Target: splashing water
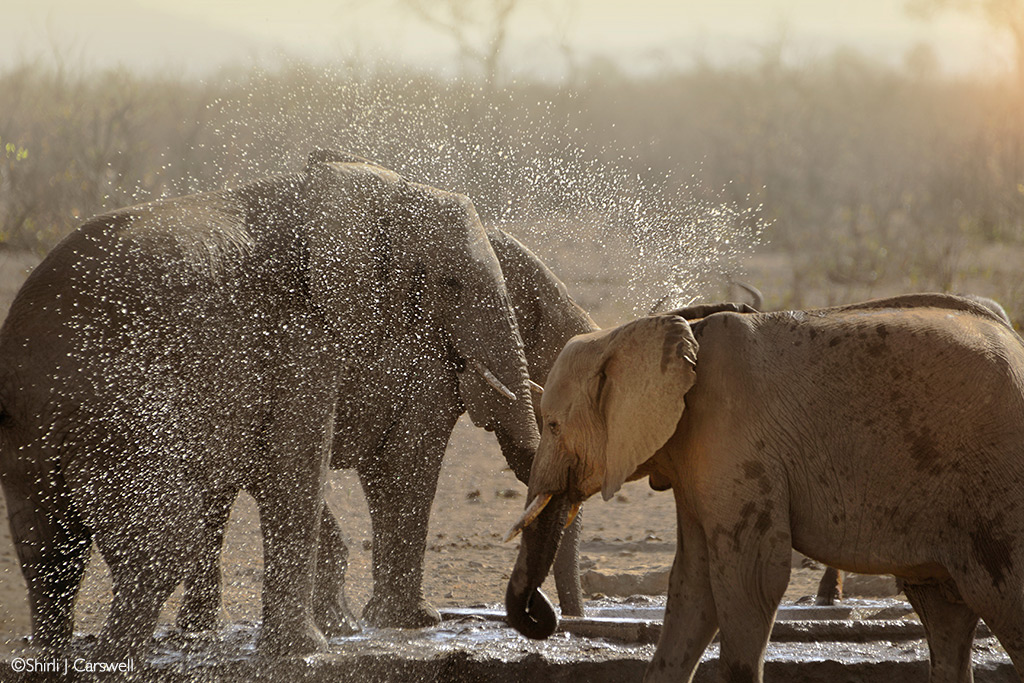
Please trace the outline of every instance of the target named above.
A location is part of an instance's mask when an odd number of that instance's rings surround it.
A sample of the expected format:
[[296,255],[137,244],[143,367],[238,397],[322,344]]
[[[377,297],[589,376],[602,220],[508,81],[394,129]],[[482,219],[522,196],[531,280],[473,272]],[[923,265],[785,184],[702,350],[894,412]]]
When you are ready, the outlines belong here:
[[[605,306],[609,317],[641,314],[666,295],[673,306],[704,294],[737,271],[740,257],[757,243],[764,228],[758,211],[703,187],[695,174],[683,185],[662,172],[635,172],[635,160],[612,145],[590,150],[576,140],[576,118],[543,103],[564,95],[555,90],[538,90],[536,103],[523,103],[502,92],[486,92],[471,84],[392,76],[384,78],[299,67],[286,79],[258,71],[214,103],[220,148],[203,174],[190,175],[170,161],[163,169],[168,196],[209,189],[209,177],[219,186],[234,188],[269,173],[297,170],[313,147],[344,149],[394,168],[412,180],[469,195],[485,220],[528,235],[533,246],[589,308]],[[218,266],[232,263],[216,254],[231,252],[248,261],[252,244],[218,233],[184,248],[184,265],[171,259],[154,270],[124,277],[133,249],[147,249],[146,239],[178,240],[176,217],[152,219],[150,232],[124,244],[114,241],[97,245],[98,256],[79,255],[74,271],[84,284],[77,293],[94,297],[58,305],[67,318],[68,368],[54,368],[68,374],[79,367],[79,392],[104,399],[93,423],[107,430],[97,436],[81,425],[76,438],[114,450],[133,448],[140,472],[163,452],[159,445],[176,444],[167,467],[178,479],[170,488],[159,470],[123,487],[111,486],[128,519],[163,527],[175,514],[197,516],[205,480],[233,486],[239,458],[256,451],[253,429],[221,429],[218,425],[256,424],[268,407],[252,403],[264,381],[248,368],[258,349],[284,353],[266,336],[283,333],[305,339],[304,319],[249,318],[226,353],[191,356],[196,321],[235,316],[234,274]],[[180,578],[174,571],[190,542],[184,535],[155,556],[156,541],[123,552],[147,553],[147,566],[167,593]],[[69,435],[55,426],[42,433],[36,446],[60,445]],[[344,338],[360,349],[367,329],[350,329]],[[160,298],[174,289],[196,293],[175,301]],[[206,377],[204,391],[197,398],[188,381]],[[204,226],[210,218],[190,214],[185,200],[182,215]],[[205,461],[214,475],[185,465]],[[138,296],[132,289],[141,282],[152,296]],[[217,337],[218,328],[199,326],[202,333]],[[297,289],[286,286],[277,294],[285,299]],[[191,287],[191,279],[211,284],[209,289]],[[113,343],[102,336],[105,329],[117,331]],[[97,521],[117,528],[121,517]],[[198,345],[218,349],[219,337]],[[169,320],[162,311],[180,311]],[[255,259],[270,269],[274,261]]]
[[[313,146],[341,149],[372,159],[415,180],[469,195],[484,220],[518,234],[570,284],[571,291],[587,303],[612,307],[617,317],[643,315],[659,300],[663,309],[701,299],[721,298],[723,286],[742,274],[742,258],[760,244],[768,224],[751,196],[734,197],[731,185],[709,189],[701,179],[700,168],[681,181],[678,172],[700,160],[680,163],[670,171],[641,168],[640,154],[617,148],[613,130],[599,148],[588,147],[579,129],[587,120],[584,101],[572,107],[576,92],[537,85],[536,100],[524,101],[522,91],[487,91],[480,84],[341,67],[316,68],[299,64],[276,72],[256,71],[214,103],[225,162],[218,172],[219,182],[229,186],[268,172],[282,172],[298,167]],[[614,302],[590,299],[574,285],[596,279],[608,282],[605,292]]]

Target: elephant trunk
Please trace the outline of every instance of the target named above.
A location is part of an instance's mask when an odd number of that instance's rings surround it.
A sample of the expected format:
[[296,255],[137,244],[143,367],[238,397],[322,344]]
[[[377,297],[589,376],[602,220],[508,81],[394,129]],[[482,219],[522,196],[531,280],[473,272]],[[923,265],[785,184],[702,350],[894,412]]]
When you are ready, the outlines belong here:
[[456,351],[465,363],[459,382],[461,396],[474,424],[496,432],[517,455],[516,460],[525,462],[525,469],[517,465],[517,476],[527,475],[540,438],[533,404],[526,358],[516,318],[506,290],[500,266],[486,240],[482,238],[479,252],[462,274],[462,305],[454,309],[449,333]]
[[534,639],[546,639],[557,629],[558,619],[551,603],[540,589],[552,566],[566,522],[569,508],[568,498],[563,494],[553,498],[534,521],[523,529],[523,535],[518,555],[506,591],[506,605],[507,623],[525,636]]
[[495,431],[503,456],[516,477],[525,484],[529,483],[531,467],[536,453],[536,449],[523,445],[522,441],[515,438],[504,426],[499,426]]

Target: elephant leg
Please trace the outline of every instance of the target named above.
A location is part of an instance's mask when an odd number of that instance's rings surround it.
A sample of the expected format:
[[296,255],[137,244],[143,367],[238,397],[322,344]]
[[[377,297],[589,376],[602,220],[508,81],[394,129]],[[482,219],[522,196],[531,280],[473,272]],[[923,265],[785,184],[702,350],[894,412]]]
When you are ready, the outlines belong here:
[[94,655],[98,661],[116,660],[144,653],[155,628],[160,611],[167,599],[183,578],[185,561],[178,550],[188,540],[170,538],[166,529],[140,529],[134,525],[128,525],[131,536],[119,534],[113,537],[97,534],[97,544],[110,569],[113,587],[113,599],[108,618],[101,633]]
[[579,547],[583,513],[581,508],[573,522],[565,531],[560,542],[554,563],[554,573],[561,612],[565,616],[583,616],[582,591],[579,573]]
[[1024,578],[1016,567],[1021,567],[1021,559],[1013,558],[1000,582],[995,586],[988,568],[979,564],[953,576],[964,602],[983,620],[1009,655],[1019,678],[1024,681]]
[[210,494],[208,499],[196,551],[196,561],[187,566],[182,603],[176,621],[178,628],[188,632],[216,629],[219,610],[221,606],[221,578],[220,557],[228,518],[238,493],[237,489],[228,489]]
[[394,427],[385,443],[368,463],[359,470],[369,507],[373,529],[373,593],[364,610],[363,617],[370,624],[382,627],[419,628],[439,624],[441,614],[422,597],[422,577],[429,518],[446,445],[458,416],[458,408],[445,410],[434,400],[428,398],[411,403],[405,415]]
[[[162,606],[184,576],[185,566],[193,559],[201,521],[203,497],[198,487],[181,472],[170,471],[162,465],[159,454],[140,453],[118,460],[118,467],[86,464],[87,470],[77,477],[78,485],[71,481],[76,501],[95,533],[96,543],[111,572],[113,597],[109,615],[100,636],[94,655],[100,662],[143,654],[151,638]],[[116,476],[94,476],[114,472]]]
[[258,644],[260,651],[267,654],[309,654],[326,648],[326,640],[315,624],[312,601],[323,507],[323,490],[334,429],[335,387],[315,387],[313,377],[280,378],[282,386],[304,387],[312,393],[293,396],[294,402],[280,400],[263,432],[263,458],[259,470],[248,488],[257,504],[263,537],[264,563],[262,602],[262,627]]
[[263,536],[264,560],[262,627],[258,644],[261,652],[268,654],[307,654],[326,648],[326,640],[315,624],[312,607],[313,589],[322,501],[320,490],[323,477],[307,470],[314,459],[311,452],[308,457],[293,459],[298,471],[291,472],[268,470],[265,478],[252,487],[251,491],[258,507]]
[[837,569],[833,567],[826,567],[818,586],[815,602],[817,606],[831,606],[837,601],[842,599],[843,581],[842,573]]
[[360,630],[357,619],[348,605],[344,592],[345,576],[347,569],[349,552],[338,523],[324,503],[319,536],[320,543],[317,558],[317,568],[313,599],[314,617],[317,625],[326,637],[331,637],[352,635]]
[[645,673],[644,683],[667,681],[691,681],[699,664],[704,651],[716,633],[718,626],[716,610],[710,581],[707,545],[703,531],[697,523],[677,511],[677,550],[670,576],[664,623],[656,652]]
[[79,517],[61,480],[61,490],[54,492],[52,498],[53,505],[38,504],[13,487],[3,486],[12,537],[28,590],[32,622],[34,644],[47,649],[60,650],[68,645],[72,636],[74,605],[91,548],[92,534]]
[[965,604],[948,599],[949,589],[937,584],[913,584],[905,581],[903,588],[907,598],[919,616],[926,631],[930,653],[930,683],[971,683],[973,679],[971,654],[975,632],[979,617],[972,609]]
[[741,525],[730,532],[717,534],[716,543],[711,545],[710,574],[721,634],[719,676],[722,681],[748,681],[760,683],[763,679],[763,659],[778,607],[789,582],[792,547],[787,518],[782,518],[767,507],[758,512],[749,507],[742,507],[749,515],[738,509],[734,519],[741,520],[758,515],[752,525]]
[[1008,600],[1006,604],[1015,606],[1012,610],[1000,609],[997,614],[990,616],[982,612],[981,616],[1009,655],[1019,678],[1024,681],[1024,605],[1022,605],[1022,597],[1019,592],[1015,597]]

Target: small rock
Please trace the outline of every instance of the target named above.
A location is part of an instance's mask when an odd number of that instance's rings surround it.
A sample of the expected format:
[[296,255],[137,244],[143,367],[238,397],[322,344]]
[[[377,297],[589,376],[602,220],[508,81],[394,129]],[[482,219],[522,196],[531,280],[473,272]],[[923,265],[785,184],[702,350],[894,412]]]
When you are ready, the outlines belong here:
[[660,601],[652,598],[647,595],[633,595],[622,601],[626,604],[641,605],[655,605],[660,604]]
[[669,570],[665,569],[643,573],[631,573],[607,574],[594,570],[589,570],[581,574],[581,583],[584,590],[590,594],[600,593],[611,596],[654,595],[665,595],[668,589]]
[[914,615],[913,609],[906,604],[897,604],[882,609],[866,618],[873,620],[890,620],[899,619]]

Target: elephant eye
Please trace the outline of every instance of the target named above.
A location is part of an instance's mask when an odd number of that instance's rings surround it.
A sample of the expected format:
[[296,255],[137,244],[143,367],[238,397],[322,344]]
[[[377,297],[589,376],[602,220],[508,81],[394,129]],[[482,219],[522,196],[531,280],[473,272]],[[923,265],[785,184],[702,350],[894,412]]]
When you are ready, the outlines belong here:
[[549,421],[547,424],[550,432],[554,435],[558,435],[560,426],[557,421]]

